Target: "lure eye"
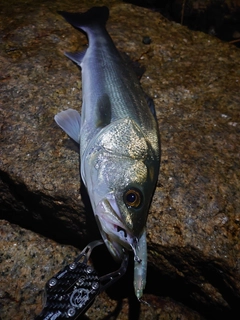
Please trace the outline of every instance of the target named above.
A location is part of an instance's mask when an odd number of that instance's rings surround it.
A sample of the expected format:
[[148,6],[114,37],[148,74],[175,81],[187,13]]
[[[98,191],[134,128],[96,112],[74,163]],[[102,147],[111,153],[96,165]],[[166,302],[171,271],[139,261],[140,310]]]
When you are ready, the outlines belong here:
[[132,207],[136,208],[140,206],[142,198],[141,192],[135,189],[129,189],[124,195],[124,201],[126,205]]

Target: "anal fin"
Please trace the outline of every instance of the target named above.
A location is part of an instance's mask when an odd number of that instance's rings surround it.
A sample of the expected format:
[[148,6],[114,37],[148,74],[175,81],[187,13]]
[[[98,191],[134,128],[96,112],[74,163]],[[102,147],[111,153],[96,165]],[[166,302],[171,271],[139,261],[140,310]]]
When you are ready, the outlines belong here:
[[70,59],[75,63],[80,66],[81,66],[81,64],[85,55],[86,51],[85,49],[85,51],[73,53],[67,52],[65,52],[65,56],[66,56]]

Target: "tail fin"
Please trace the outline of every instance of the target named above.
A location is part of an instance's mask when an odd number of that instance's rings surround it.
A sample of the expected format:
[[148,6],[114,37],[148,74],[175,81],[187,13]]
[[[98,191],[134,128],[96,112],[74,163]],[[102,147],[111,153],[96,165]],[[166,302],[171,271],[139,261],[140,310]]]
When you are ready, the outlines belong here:
[[86,12],[84,13],[72,13],[61,11],[57,12],[60,14],[65,18],[65,20],[75,27],[79,29],[81,29],[85,31],[85,29],[94,25],[100,25],[105,26],[107,19],[108,21],[109,13],[109,9],[105,6],[101,6],[103,7],[93,7]]

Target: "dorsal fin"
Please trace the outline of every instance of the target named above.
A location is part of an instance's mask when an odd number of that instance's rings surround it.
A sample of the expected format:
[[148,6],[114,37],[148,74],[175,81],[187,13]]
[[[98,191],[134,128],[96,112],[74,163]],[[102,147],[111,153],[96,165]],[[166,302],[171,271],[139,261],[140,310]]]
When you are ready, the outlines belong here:
[[157,119],[156,116],[156,112],[154,103],[153,99],[144,92],[144,95],[147,103],[149,107],[151,112],[153,115],[155,119]]

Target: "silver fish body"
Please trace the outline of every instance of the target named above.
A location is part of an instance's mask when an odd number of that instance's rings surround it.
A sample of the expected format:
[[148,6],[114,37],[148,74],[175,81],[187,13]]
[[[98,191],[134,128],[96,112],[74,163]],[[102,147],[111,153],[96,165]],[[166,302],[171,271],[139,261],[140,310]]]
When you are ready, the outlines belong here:
[[93,210],[102,236],[112,256],[117,260],[121,260],[124,254],[124,250],[133,250],[135,257],[135,269],[134,284],[136,296],[140,298],[146,282],[147,249],[146,242],[146,224],[148,212],[158,175],[160,158],[158,129],[156,121],[149,107],[136,75],[122,58],[105,28],[105,24],[108,18],[109,12],[107,7],[94,7],[85,13],[74,13],[60,12],[65,19],[75,27],[86,32],[89,42],[89,46],[85,52],[65,54],[82,68],[82,93],[83,101],[81,115],[75,110],[71,109],[61,112],[55,116],[55,120],[62,129],[72,138],[80,144],[81,175],[88,192]]

